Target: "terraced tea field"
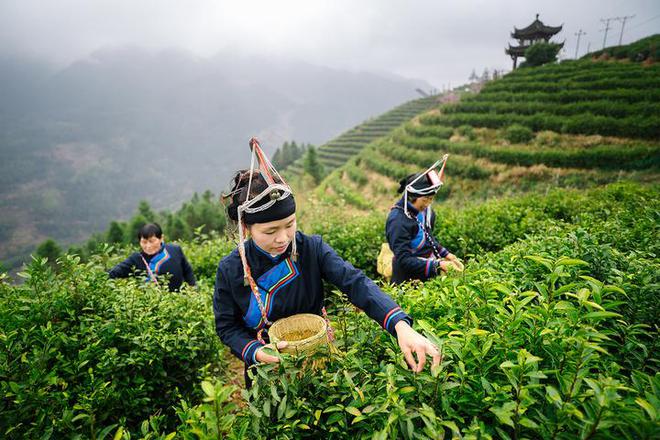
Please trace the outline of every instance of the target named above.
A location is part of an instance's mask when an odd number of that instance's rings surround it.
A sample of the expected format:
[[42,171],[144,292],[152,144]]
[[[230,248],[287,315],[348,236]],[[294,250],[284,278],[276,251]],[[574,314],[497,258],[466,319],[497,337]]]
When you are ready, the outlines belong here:
[[660,68],[656,65],[577,61],[531,69],[520,69],[499,80],[488,83],[480,93],[465,97],[461,102],[437,107],[401,125],[390,136],[374,141],[329,176],[316,191],[319,198],[335,203],[345,203],[359,210],[387,209],[396,195],[397,180],[425,168],[446,153],[450,153],[445,192],[440,196],[460,204],[466,197],[478,199],[530,191],[544,191],[552,187],[583,188],[621,180],[651,181],[657,179],[660,161]]
[[[402,123],[435,106],[438,98],[432,96],[411,101],[401,105],[379,116],[369,120],[351,129],[318,148],[319,159],[327,171],[335,169],[360,152],[364,146],[377,139],[385,136]],[[302,158],[287,168],[287,174],[295,176],[302,174]]]

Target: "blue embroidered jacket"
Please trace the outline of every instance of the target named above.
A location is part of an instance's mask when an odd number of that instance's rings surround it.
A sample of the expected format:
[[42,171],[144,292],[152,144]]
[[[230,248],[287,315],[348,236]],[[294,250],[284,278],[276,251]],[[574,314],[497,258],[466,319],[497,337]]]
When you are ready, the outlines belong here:
[[143,259],[148,263],[152,271],[157,278],[159,274],[170,274],[169,284],[168,286],[170,291],[178,290],[185,280],[191,287],[197,283],[191,266],[187,260],[180,246],[173,244],[164,244],[161,248],[159,252],[154,255],[150,256],[142,252],[138,252],[131,254],[128,258],[114,266],[109,272],[110,278],[124,278],[138,271],[148,280],[147,271]]
[[[433,235],[433,229],[435,222],[435,214],[430,207],[421,213],[408,202],[408,211],[412,218],[405,215],[403,208],[403,197],[392,208],[386,221],[386,238],[394,255],[392,269],[392,283],[399,283],[412,279],[426,280],[437,275],[435,262],[436,258],[433,252],[433,244],[443,259],[450,252],[440,245]],[[433,242],[429,242],[429,237]]]
[[[389,332],[394,335],[395,324],[404,319],[412,325],[412,319],[387,295],[362,272],[344,260],[318,236],[309,236],[297,231],[296,235],[298,258],[295,262],[290,258],[290,247],[284,254],[273,257],[248,240],[245,245],[246,255],[252,275],[260,290],[262,302],[267,311],[269,322],[300,313],[312,313],[320,315],[324,302],[323,282],[327,281],[339,288],[353,304],[363,310]],[[262,345],[256,338],[256,333],[264,324],[257,302],[249,288],[244,285],[243,271],[238,250],[236,249],[220,261],[217,273],[213,300],[216,330],[223,343],[231,348],[232,353],[249,365],[254,365],[256,352]]]

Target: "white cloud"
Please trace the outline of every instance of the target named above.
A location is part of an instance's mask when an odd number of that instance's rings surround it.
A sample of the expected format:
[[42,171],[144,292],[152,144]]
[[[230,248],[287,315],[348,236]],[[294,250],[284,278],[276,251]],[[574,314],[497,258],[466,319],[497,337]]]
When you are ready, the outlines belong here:
[[[0,6],[0,53],[28,54],[64,65],[101,47],[130,44],[152,48],[179,47],[207,57],[224,50],[292,57],[318,64],[351,69],[385,71],[421,78],[438,85],[463,81],[473,68],[509,68],[511,62],[503,53],[513,26],[526,26],[538,12],[547,24],[556,25],[563,22],[565,26],[561,38],[566,40],[566,54],[573,56],[576,31],[581,28],[588,33],[581,41],[582,53],[591,42],[591,50],[603,45],[600,18],[636,14],[636,18],[628,22],[624,42],[657,32],[660,28],[660,20],[653,20],[641,26],[634,25],[660,13],[660,3],[655,0],[625,1],[621,0],[576,2],[571,0],[545,1],[508,0],[504,1],[362,0],[246,0],[242,1],[196,0],[185,1],[161,0],[60,0],[56,1],[23,0],[2,2]],[[618,40],[619,22],[613,22],[607,42],[613,44]]]

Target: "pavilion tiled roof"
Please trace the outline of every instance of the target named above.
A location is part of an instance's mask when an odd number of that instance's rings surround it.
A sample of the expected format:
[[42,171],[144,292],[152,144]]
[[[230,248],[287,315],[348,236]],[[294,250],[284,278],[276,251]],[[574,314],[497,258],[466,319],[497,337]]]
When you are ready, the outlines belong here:
[[514,32],[510,35],[516,39],[532,39],[540,37],[548,38],[556,34],[562,30],[563,24],[559,26],[555,27],[546,25],[540,21],[537,13],[535,21],[528,26],[524,28],[520,29],[514,27]]

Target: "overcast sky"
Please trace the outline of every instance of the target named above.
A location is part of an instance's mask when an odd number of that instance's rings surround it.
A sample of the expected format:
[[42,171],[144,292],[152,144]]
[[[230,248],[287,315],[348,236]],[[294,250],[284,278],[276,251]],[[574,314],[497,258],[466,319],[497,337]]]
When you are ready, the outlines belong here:
[[[187,49],[204,58],[226,50],[294,58],[320,65],[346,69],[396,73],[407,77],[425,79],[439,89],[449,83],[456,85],[466,80],[473,68],[480,74],[484,68],[510,69],[512,61],[503,53],[513,26],[524,27],[533,22],[536,12],[547,26],[564,24],[564,30],[554,40],[566,41],[565,57],[574,57],[576,47],[575,33],[580,29],[587,33],[580,42],[580,54],[603,47],[602,18],[636,15],[626,23],[623,43],[660,32],[660,0],[501,0],[431,1],[427,0],[149,0],[0,0],[0,55],[25,55],[49,61],[61,67],[100,48],[127,45],[135,45],[155,50],[172,47]],[[618,43],[621,21],[612,21],[607,40],[609,46]]]

